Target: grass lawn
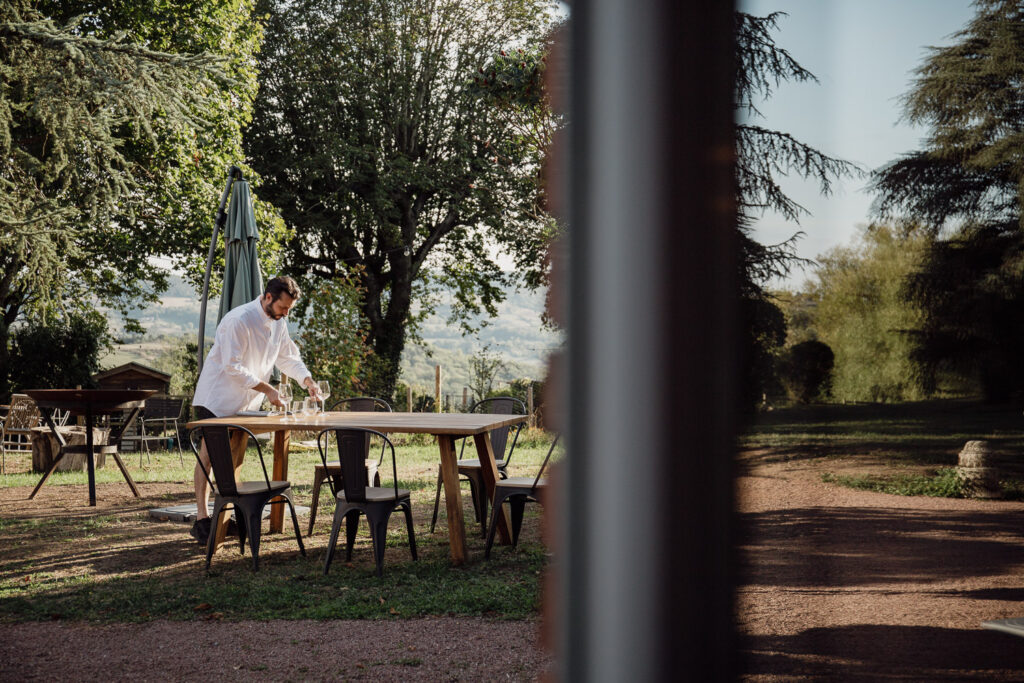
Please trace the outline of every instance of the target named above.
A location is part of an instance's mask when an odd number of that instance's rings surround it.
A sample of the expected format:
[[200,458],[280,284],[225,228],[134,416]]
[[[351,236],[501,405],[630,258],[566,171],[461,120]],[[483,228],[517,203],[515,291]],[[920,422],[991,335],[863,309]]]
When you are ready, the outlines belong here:
[[[187,525],[149,518],[148,509],[191,502],[193,456],[186,450],[184,467],[175,451],[158,453],[140,467],[138,454],[122,455],[144,498],[134,499],[113,462],[97,471],[98,506],[88,508],[85,473],[55,473],[32,502],[25,499],[41,475],[29,472],[29,456],[7,457],[13,473],[0,477],[0,621],[67,619],[109,622],[161,619],[390,619],[436,615],[478,615],[509,619],[531,618],[539,613],[541,577],[548,559],[541,538],[541,507],[529,504],[518,549],[496,545],[489,562],[483,559],[484,541],[474,518],[467,485],[462,486],[469,561],[462,567],[451,567],[443,499],[436,533],[429,534],[439,456],[436,444],[427,437],[396,438],[399,486],[411,489],[419,562],[411,562],[402,513],[391,516],[382,579],[377,579],[364,516],[351,563],[345,563],[343,540],[327,577],[321,572],[334,508],[328,487],[322,489],[314,536],[304,537],[308,558],[300,556],[287,513],[284,534],[263,534],[259,573],[252,573],[249,553],[239,556],[237,538],[217,551],[209,574],[204,570],[205,550],[187,535]],[[309,506],[316,451],[295,446],[303,435],[294,435],[288,470],[298,505]],[[510,466],[510,476],[534,475],[546,453],[551,437],[541,432],[523,433]],[[262,479],[255,450],[250,448],[243,471],[245,479]],[[299,516],[300,527],[305,535],[309,517]],[[390,466],[383,468],[385,484],[390,483]],[[268,470],[272,459],[271,449],[265,449]]]
[[[1002,482],[1007,498],[1024,500],[1024,416],[1017,406],[995,406],[967,400],[944,400],[896,404],[822,405],[790,407],[759,414],[740,439],[741,459],[776,461],[821,460],[823,481],[851,487],[905,495],[960,496],[961,492],[955,469],[960,451],[968,440],[986,440],[996,456],[995,461],[1002,471]],[[839,473],[839,467],[849,468],[852,464],[863,471]]]

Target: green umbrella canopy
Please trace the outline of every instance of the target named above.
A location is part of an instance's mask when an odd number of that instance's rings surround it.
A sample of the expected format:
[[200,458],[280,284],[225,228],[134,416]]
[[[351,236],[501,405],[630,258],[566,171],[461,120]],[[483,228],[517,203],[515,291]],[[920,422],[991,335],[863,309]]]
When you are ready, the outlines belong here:
[[219,308],[218,323],[229,310],[251,301],[263,293],[263,280],[259,264],[256,246],[259,234],[255,221],[248,181],[238,180],[233,183],[225,232],[225,267],[223,287]]

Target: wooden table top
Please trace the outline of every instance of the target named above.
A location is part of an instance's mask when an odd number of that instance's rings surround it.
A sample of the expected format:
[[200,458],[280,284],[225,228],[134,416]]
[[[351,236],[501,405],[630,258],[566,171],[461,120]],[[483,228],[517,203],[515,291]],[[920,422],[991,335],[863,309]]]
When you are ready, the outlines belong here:
[[490,414],[371,412],[328,412],[314,416],[264,417],[234,416],[195,421],[190,421],[187,425],[188,429],[203,425],[232,424],[243,426],[256,433],[272,431],[318,431],[329,428],[362,427],[386,433],[423,433],[435,435],[443,434],[465,436],[486,432],[503,426],[517,424],[526,420],[527,415]]

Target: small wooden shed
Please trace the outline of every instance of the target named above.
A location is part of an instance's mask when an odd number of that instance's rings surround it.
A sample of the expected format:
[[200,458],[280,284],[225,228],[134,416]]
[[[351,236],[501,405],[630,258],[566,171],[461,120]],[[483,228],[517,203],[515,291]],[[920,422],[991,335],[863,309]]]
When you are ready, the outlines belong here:
[[[133,389],[146,390],[155,390],[160,394],[169,394],[171,375],[136,362],[130,362],[126,364],[92,375],[93,380],[103,389],[129,390]],[[132,424],[125,429],[121,447],[122,451],[137,451],[137,443],[135,437],[139,434],[137,424]],[[124,411],[120,419],[127,415],[128,411]]]
[[150,367],[134,362],[125,364],[93,375],[93,380],[97,382],[100,389],[111,389],[126,390],[130,389],[149,390],[155,390],[161,394],[169,394],[171,375]]

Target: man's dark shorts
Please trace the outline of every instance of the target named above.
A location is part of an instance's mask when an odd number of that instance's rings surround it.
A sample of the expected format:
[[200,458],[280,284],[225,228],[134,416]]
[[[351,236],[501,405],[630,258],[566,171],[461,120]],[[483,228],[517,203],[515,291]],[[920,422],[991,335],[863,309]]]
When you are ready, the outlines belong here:
[[195,420],[201,420],[215,418],[216,416],[209,410],[202,406],[193,406],[193,410],[195,418]]

